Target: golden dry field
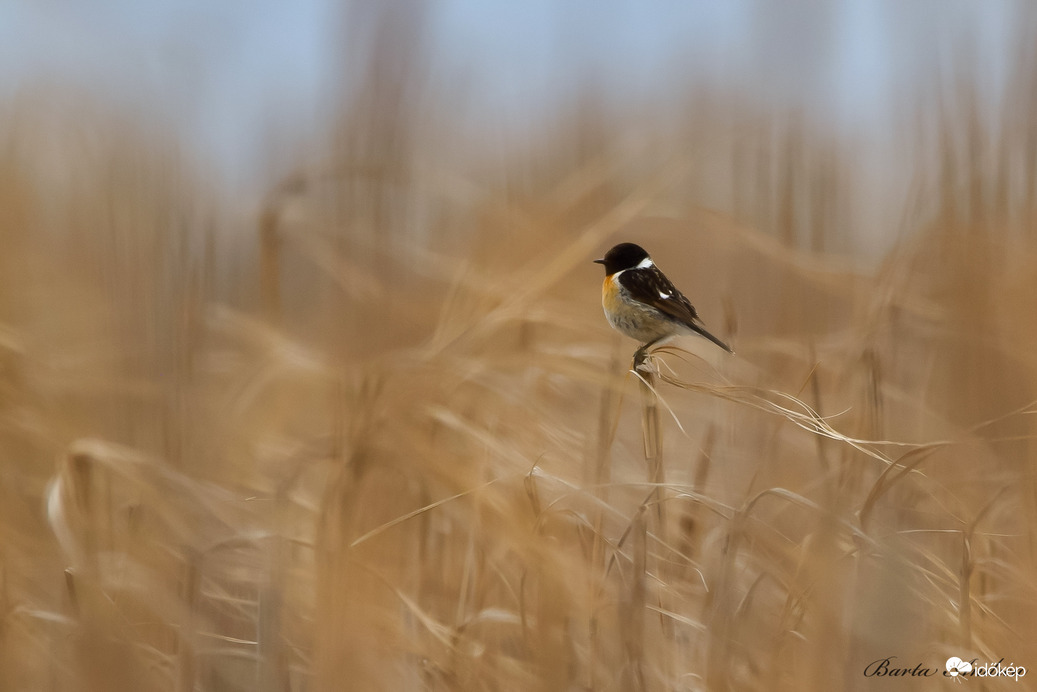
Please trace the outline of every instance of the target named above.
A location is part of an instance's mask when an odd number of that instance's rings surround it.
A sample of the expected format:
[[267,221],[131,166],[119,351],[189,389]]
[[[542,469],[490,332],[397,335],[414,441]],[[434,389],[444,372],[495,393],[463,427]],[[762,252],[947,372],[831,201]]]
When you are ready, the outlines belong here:
[[[1032,110],[1037,61],[1020,61],[1015,87],[993,113],[963,86],[949,82],[934,107],[918,104],[903,124],[919,147],[904,154],[911,182],[898,239],[877,263],[854,258],[845,230],[853,215],[894,203],[854,191],[854,147],[706,86],[641,112],[679,125],[628,138],[629,123],[598,110],[593,93],[579,95],[552,125],[500,158],[482,157],[443,99],[421,91],[417,57],[379,46],[322,157],[300,163],[256,201],[231,195],[160,129],[82,94],[37,92],[5,107],[0,142],[0,691],[651,690],[949,690],[943,662],[952,657],[1035,669],[1017,680],[969,677],[966,689],[1037,689],[1037,121]],[[737,355],[730,357],[704,340],[684,339],[655,352],[654,395],[628,368],[636,344],[610,330],[601,313],[599,256],[620,239],[642,243]],[[722,214],[704,203],[720,186],[736,211]]]

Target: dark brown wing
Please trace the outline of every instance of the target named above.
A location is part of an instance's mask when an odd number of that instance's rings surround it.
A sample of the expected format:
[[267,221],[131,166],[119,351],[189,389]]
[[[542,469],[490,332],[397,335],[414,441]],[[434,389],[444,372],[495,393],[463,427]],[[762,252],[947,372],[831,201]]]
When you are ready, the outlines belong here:
[[655,267],[644,269],[632,269],[622,272],[619,276],[619,282],[636,299],[655,308],[673,319],[686,325],[690,328],[695,328],[700,320],[694,307],[682,293]]
[[666,277],[660,270],[653,266],[645,269],[630,269],[619,274],[619,283],[636,299],[654,308],[709,340],[730,353],[735,353],[728,345],[705,329],[693,305]]

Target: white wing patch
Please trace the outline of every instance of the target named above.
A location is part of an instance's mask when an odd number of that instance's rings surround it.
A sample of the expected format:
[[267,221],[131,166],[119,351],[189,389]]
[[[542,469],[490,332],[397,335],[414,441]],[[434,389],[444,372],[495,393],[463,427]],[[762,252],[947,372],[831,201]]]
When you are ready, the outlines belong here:
[[646,257],[636,265],[636,268],[641,269],[646,269],[654,266],[654,264],[650,257]]

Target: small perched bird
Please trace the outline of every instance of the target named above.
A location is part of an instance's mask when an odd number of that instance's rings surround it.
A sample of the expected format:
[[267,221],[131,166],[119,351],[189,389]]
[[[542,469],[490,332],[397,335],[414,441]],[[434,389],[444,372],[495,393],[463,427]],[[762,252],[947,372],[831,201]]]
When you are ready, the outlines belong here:
[[704,337],[730,353],[732,349],[722,341],[705,330],[693,306],[656,265],[644,249],[634,243],[621,243],[609,250],[603,259],[593,260],[605,267],[606,276],[602,289],[602,303],[606,317],[613,328],[642,343],[637,354],[645,354],[648,348],[676,336],[694,334]]

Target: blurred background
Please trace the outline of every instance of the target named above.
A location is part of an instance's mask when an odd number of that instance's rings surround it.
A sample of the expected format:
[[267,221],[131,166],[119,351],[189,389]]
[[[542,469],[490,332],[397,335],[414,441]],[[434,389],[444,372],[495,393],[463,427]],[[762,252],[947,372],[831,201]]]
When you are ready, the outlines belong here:
[[[0,72],[0,92],[9,104],[33,104],[63,98],[116,109],[173,139],[191,161],[233,193],[260,194],[302,156],[321,157],[344,109],[360,107],[376,44],[392,55],[394,75],[381,87],[407,95],[395,117],[448,129],[466,146],[455,157],[494,162],[537,139],[580,103],[614,128],[612,147],[666,132],[674,146],[691,146],[678,129],[696,127],[693,140],[710,158],[711,175],[692,190],[702,203],[732,214],[749,201],[735,194],[732,178],[778,174],[760,169],[762,155],[778,166],[782,151],[761,152],[772,139],[804,140],[827,161],[799,160],[798,166],[839,166],[827,175],[853,176],[844,193],[853,212],[840,217],[841,250],[875,259],[898,237],[913,178],[938,147],[932,131],[963,89],[985,122],[1007,101],[1027,102],[1024,73],[1031,60],[1033,13],[1028,2],[975,3],[938,1],[846,3],[804,1],[778,7],[766,2],[573,2],[490,3],[462,0],[434,3],[356,4],[311,0],[295,3],[180,2],[40,3],[15,1],[0,8],[3,68]],[[374,23],[386,14],[397,33],[382,42]],[[724,114],[736,108],[743,122],[731,124]]]
[[[1037,242],[1037,9],[1028,1],[569,2],[59,2],[0,3],[0,690],[649,689],[885,689],[874,662],[941,672],[948,657],[1037,667],[1037,494],[1033,442],[1037,392]],[[621,239],[642,243],[697,306],[709,329],[735,346],[733,359],[693,340],[659,352],[658,406],[626,369],[635,345],[609,330],[601,314],[599,256]]]

